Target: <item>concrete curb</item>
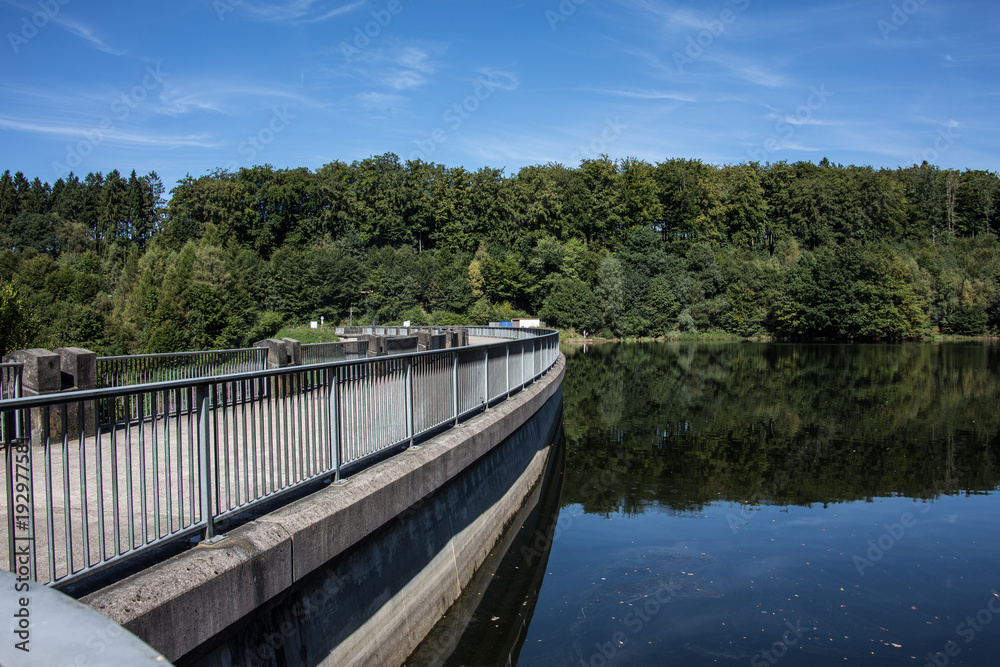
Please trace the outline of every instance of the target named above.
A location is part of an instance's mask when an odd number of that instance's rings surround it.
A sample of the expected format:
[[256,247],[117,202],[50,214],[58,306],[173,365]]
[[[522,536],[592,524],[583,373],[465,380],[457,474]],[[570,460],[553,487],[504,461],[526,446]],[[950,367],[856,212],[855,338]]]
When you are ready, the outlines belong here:
[[547,374],[507,401],[422,444],[352,476],[348,485],[325,488],[232,531],[218,544],[200,546],[84,597],[82,601],[132,632],[172,661],[194,650],[344,552],[452,480],[527,422],[558,390],[565,372],[565,359],[562,354]]

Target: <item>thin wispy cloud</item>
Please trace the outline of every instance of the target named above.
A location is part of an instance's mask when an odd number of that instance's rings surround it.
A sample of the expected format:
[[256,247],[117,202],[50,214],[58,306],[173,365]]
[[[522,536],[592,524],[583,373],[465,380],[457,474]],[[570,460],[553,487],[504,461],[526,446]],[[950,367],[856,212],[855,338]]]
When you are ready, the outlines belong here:
[[[66,15],[73,8],[63,8],[61,2],[54,11],[37,5],[25,4],[8,0],[8,4],[24,13],[30,24],[39,29],[39,25],[43,28],[49,23],[56,25],[67,32],[84,40],[90,46],[111,55],[122,56],[128,53],[123,49],[115,48],[110,45],[99,35],[97,31],[82,22]],[[39,24],[35,16],[40,14],[45,17],[45,23]]]
[[205,80],[178,83],[170,80],[159,97],[159,103],[153,110],[165,114],[177,116],[199,111],[206,111],[226,115],[244,114],[250,109],[264,108],[272,104],[291,101],[302,102],[302,92],[297,88],[286,85],[269,85],[265,82],[235,83],[229,81]]
[[[140,148],[145,147],[188,147],[211,148],[219,147],[222,143],[213,140],[205,134],[168,135],[160,133],[146,133],[127,131],[118,131],[112,128],[101,130],[101,144],[110,144],[120,146]],[[67,140],[76,140],[87,137],[85,133],[96,131],[93,125],[76,124],[68,125],[53,124],[0,117],[0,129],[21,131],[52,136]]]
[[88,42],[92,47],[111,55],[122,56],[126,55],[127,51],[115,48],[109,45],[98,35],[96,31],[64,15],[60,14],[52,18],[53,22],[72,34]]
[[636,90],[598,89],[593,89],[591,92],[642,100],[672,100],[684,102],[694,102],[698,99],[695,94],[663,91],[650,89]]
[[270,3],[244,2],[241,6],[255,19],[268,22],[296,23],[301,24],[322,22],[351,12],[365,5],[365,0],[344,4],[332,4],[325,0],[296,0],[292,2],[280,4]]

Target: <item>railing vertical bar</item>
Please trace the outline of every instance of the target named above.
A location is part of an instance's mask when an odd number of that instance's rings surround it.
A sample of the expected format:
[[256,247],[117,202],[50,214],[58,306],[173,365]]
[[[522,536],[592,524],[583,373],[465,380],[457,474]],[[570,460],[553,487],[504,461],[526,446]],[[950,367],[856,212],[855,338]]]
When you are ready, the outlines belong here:
[[3,412],[5,442],[2,443],[4,454],[4,467],[7,515],[7,525],[9,566],[8,570],[13,573],[17,572],[15,553],[15,507],[14,496],[15,480],[14,469],[15,445],[20,442],[16,439],[14,427],[14,410],[8,410]]
[[291,452],[291,473],[288,485],[295,484],[302,476],[302,470],[301,451],[303,447],[302,428],[302,401],[301,370],[289,376],[292,393],[288,400],[291,417],[289,421],[289,427],[291,434],[289,441]]
[[[151,442],[150,446],[151,454],[152,480],[151,491],[153,506],[153,527],[154,541],[161,537],[159,490],[160,486],[159,473],[159,449],[158,445],[159,405],[162,401],[162,391],[152,391],[150,397],[152,417],[151,422]],[[169,435],[169,427],[165,420],[164,425],[164,435]],[[166,414],[163,419],[166,420]]]
[[147,495],[147,479],[146,475],[147,459],[145,428],[146,412],[150,412],[150,427],[155,426],[155,414],[152,408],[153,392],[140,394],[141,405],[145,406],[139,410],[144,414],[140,421],[138,430],[139,464],[139,474],[140,480],[139,484],[141,527],[142,534],[140,544],[148,543],[149,525]]
[[125,450],[126,448],[126,505],[128,516],[127,530],[130,550],[135,548],[133,484],[132,447],[132,427],[131,422],[133,413],[141,413],[141,409],[139,405],[141,401],[141,394],[133,397],[131,402],[134,407],[132,413],[126,414]]
[[[65,543],[67,558],[67,565],[66,574],[71,574],[73,570],[73,548],[72,543],[71,480],[69,461],[69,427],[68,404],[64,404],[62,408],[62,422],[63,420],[61,457],[62,463],[63,501]],[[82,426],[82,403],[78,409],[78,421]]]
[[458,386],[458,355],[457,348],[452,349],[452,380],[453,390],[452,394],[453,398],[453,409],[454,425],[457,426],[459,422],[459,401],[458,397],[459,393]]
[[[43,458],[45,467],[43,473],[46,508],[45,514],[46,534],[46,551],[48,555],[48,571],[49,581],[55,581],[54,544],[54,527],[52,481],[51,408],[44,407],[42,425],[43,430],[42,437],[44,452]],[[32,515],[34,515],[34,507],[32,507]]]
[[276,483],[277,475],[275,467],[274,438],[274,418],[276,394],[278,393],[277,376],[271,376],[268,380],[268,411],[267,418],[268,422],[267,437],[268,456],[270,465],[270,483],[266,493],[274,492]]
[[414,415],[415,411],[414,406],[413,381],[413,357],[407,357],[407,364],[406,383],[405,387],[406,395],[405,400],[407,412],[406,416],[408,431],[408,446],[412,447],[414,444]]
[[335,475],[334,481],[339,483],[341,475],[342,447],[341,437],[340,380],[341,371],[340,368],[333,368],[331,375],[331,391],[330,408],[332,412],[331,425],[331,431],[332,459]]
[[250,461],[247,414],[247,403],[253,400],[250,396],[250,380],[241,380],[239,385],[240,389],[243,394],[243,400],[241,400],[239,409],[240,413],[241,437],[238,439],[242,442],[243,450],[243,455],[242,459],[243,467],[243,480],[242,487],[244,491],[245,498],[245,502],[250,502],[255,498],[250,493],[249,473],[250,465]]
[[[260,498],[258,482],[258,461],[262,452],[257,440],[257,403],[259,397],[255,394],[262,380],[250,380],[250,389],[252,393],[250,403],[250,436],[253,477],[253,490],[254,498]],[[267,469],[261,464],[261,468]]]
[[215,449],[224,459],[225,496],[226,500],[225,504],[217,503],[216,508],[221,512],[232,508],[233,496],[231,485],[231,470],[238,477],[238,461],[234,461],[231,467],[230,460],[230,452],[228,408],[229,402],[228,382],[224,382],[217,384],[213,384],[213,394],[217,396],[216,408],[212,412],[214,422],[217,430],[220,416],[222,423],[222,436],[221,443],[216,437]]
[[211,493],[211,474],[210,451],[209,395],[205,383],[200,383],[196,385],[194,398],[197,412],[197,433],[199,464],[200,500],[201,519],[204,523],[204,538],[207,542],[214,537],[214,524],[212,512]]
[[[195,484],[200,490],[202,486],[200,463],[201,456],[197,441],[198,435],[197,406],[201,404],[197,399],[197,388],[188,386],[184,389],[180,396],[188,404],[183,413],[184,418],[179,422],[182,427],[186,420],[187,442],[187,460],[188,466],[187,475],[188,493],[189,497],[187,505],[190,516],[189,524],[193,525],[206,520],[205,516],[198,514],[206,501],[199,497],[196,503]],[[184,469],[182,455],[183,453],[179,446],[177,463],[180,476]],[[179,477],[178,497],[183,498],[183,483]],[[183,521],[179,527],[184,528]],[[178,409],[183,408],[179,404]]]
[[[82,432],[78,442],[80,464],[79,469],[79,477],[81,493],[81,503],[82,523],[81,527],[84,568],[90,567],[91,563],[89,547],[89,511],[87,485],[86,440]],[[99,446],[101,436],[100,431],[100,420],[99,416],[100,402],[95,400],[94,405],[95,430],[95,443]]]

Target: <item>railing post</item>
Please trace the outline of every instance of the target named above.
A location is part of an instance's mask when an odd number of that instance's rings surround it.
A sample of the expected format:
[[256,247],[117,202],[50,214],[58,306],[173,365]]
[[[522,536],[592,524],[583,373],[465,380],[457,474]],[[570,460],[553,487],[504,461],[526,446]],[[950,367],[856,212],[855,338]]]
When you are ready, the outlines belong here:
[[484,391],[482,404],[483,403],[484,412],[488,407],[490,398],[489,393],[489,347],[484,348],[484,368],[483,387]]
[[215,531],[211,494],[213,486],[211,483],[210,430],[209,418],[210,412],[208,385],[201,383],[195,387],[197,430],[196,434],[199,459],[200,506],[202,518],[205,522],[204,541],[209,542],[214,541]]
[[454,425],[458,427],[459,421],[459,406],[458,369],[458,348],[452,348],[453,362],[453,369],[452,373],[453,377],[453,403]]
[[331,386],[329,403],[331,431],[330,437],[331,455],[334,471],[334,483],[339,483],[341,474],[341,460],[340,423],[341,419],[339,405],[339,387],[338,372],[337,368],[330,369],[331,377],[330,387]]
[[406,391],[406,424],[408,429],[409,443],[408,447],[413,447],[414,441],[414,417],[415,411],[414,407],[413,376],[413,356],[407,357],[407,372],[405,389]]
[[511,387],[510,384],[510,342],[508,341],[505,345],[505,372],[506,392],[506,396],[509,400]]

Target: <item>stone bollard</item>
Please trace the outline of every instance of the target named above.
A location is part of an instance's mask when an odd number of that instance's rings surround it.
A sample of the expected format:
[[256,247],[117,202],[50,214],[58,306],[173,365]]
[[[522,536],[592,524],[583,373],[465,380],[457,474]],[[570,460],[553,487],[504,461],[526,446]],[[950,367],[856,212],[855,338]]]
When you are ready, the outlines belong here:
[[[294,366],[301,366],[301,342],[288,338],[281,339],[265,339],[252,344],[256,348],[264,348],[268,349],[267,364],[267,369],[276,369]],[[271,378],[270,386],[274,396],[281,398],[293,393],[297,384],[297,376],[292,375],[286,376],[282,375]]]
[[[61,390],[60,355],[41,348],[14,351],[4,356],[3,361],[23,364],[22,379],[22,396],[36,396],[57,393]],[[58,429],[58,418],[45,419],[46,414],[55,412],[52,408],[37,408],[31,410],[29,425],[30,438],[33,445],[43,444],[47,433],[50,438],[59,438],[61,434]],[[53,431],[54,426],[57,430]]]
[[384,348],[385,354],[389,355],[418,352],[418,336],[396,336],[390,337],[384,339]]
[[299,341],[289,338],[284,338],[280,340],[285,344],[288,361],[288,365],[297,366],[302,366],[301,344]]
[[358,340],[356,341],[348,341],[343,343],[343,347],[346,360],[366,359],[368,355],[368,340]]
[[380,335],[369,334],[365,334],[359,339],[367,342],[367,357],[374,357],[385,356],[385,337]]
[[289,355],[284,340],[272,339],[264,339],[253,344],[253,348],[265,348],[268,350],[267,361],[267,369],[283,368],[290,365]]
[[[54,350],[60,357],[60,370],[62,391],[79,391],[97,388],[97,355],[93,352],[79,347],[67,347]],[[81,433],[81,423],[83,436],[92,436],[96,434],[96,401],[71,402],[67,403],[67,432],[70,437],[78,437]]]
[[446,345],[446,335],[430,331],[421,331],[417,333],[418,341],[418,350],[423,351],[438,350],[445,349]]

